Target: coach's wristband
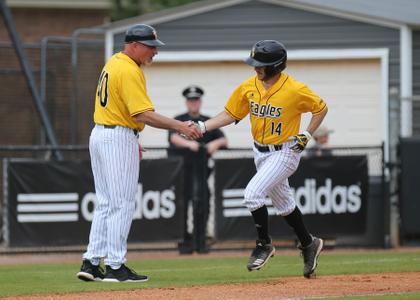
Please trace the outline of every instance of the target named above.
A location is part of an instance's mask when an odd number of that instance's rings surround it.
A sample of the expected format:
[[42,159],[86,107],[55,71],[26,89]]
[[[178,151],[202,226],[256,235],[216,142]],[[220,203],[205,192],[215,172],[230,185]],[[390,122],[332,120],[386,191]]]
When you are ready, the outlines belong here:
[[201,121],[198,121],[198,125],[201,132],[203,134],[207,131],[206,128],[205,123]]

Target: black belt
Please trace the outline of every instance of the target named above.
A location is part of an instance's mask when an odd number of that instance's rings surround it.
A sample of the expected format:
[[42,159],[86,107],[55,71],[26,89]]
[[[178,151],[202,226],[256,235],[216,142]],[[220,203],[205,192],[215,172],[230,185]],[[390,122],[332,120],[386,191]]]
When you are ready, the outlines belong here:
[[[104,125],[103,124],[104,128],[111,129],[115,129],[116,127],[116,125]],[[135,135],[137,136],[139,132],[137,129],[132,129],[132,130],[134,134]]]
[[267,146],[258,145],[258,144],[254,142],[254,145],[256,149],[260,152],[268,152],[281,150],[283,145],[282,144],[278,145],[271,145],[271,147],[267,145]]

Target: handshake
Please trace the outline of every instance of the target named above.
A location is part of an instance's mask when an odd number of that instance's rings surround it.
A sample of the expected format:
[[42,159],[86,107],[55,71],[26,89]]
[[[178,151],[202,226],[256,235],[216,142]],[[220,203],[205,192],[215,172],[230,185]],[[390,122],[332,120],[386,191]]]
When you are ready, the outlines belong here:
[[197,123],[190,120],[182,123],[183,125],[178,131],[181,136],[185,138],[190,140],[194,140],[202,137],[205,132],[207,131],[205,123],[201,121],[198,121]]

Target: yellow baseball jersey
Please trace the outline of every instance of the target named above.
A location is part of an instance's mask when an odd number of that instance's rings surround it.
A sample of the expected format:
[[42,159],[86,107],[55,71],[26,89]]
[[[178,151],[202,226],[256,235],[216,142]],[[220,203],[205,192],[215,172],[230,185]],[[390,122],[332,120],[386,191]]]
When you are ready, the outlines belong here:
[[266,91],[261,80],[258,80],[256,75],[244,81],[232,94],[225,106],[225,111],[238,121],[244,118],[249,112],[251,125],[252,134],[255,141],[261,144],[280,144],[286,141],[291,137],[299,133],[302,113],[310,112],[317,115],[327,107],[324,101],[304,84],[296,80],[288,74],[282,73],[278,81]]
[[145,123],[139,123],[134,120],[133,116],[146,111],[154,110],[154,106],[147,94],[144,74],[141,68],[128,56],[121,52],[113,55],[104,67],[100,76],[96,92],[95,104],[94,121],[96,124],[124,126],[129,128],[141,130],[145,127]]

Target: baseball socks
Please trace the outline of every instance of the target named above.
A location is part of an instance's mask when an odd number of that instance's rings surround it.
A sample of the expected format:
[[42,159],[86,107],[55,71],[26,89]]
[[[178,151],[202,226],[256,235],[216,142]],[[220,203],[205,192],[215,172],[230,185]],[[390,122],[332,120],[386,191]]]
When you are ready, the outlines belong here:
[[303,247],[306,247],[311,244],[313,239],[312,237],[306,228],[304,223],[303,220],[302,215],[298,207],[296,206],[295,210],[290,214],[284,217],[289,226],[292,227],[296,234],[300,242]]
[[316,237],[312,237],[307,230],[303,222],[302,215],[298,207],[296,207],[294,211],[290,214],[284,217],[289,225],[293,228],[300,241],[301,245],[297,247],[301,250],[304,262],[303,274],[305,278],[311,278],[313,275],[317,266],[318,258],[323,247],[323,240]]
[[258,239],[264,241],[268,244],[271,244],[271,239],[268,234],[268,211],[266,206],[265,205],[252,212],[251,213],[253,217],[258,236]]

